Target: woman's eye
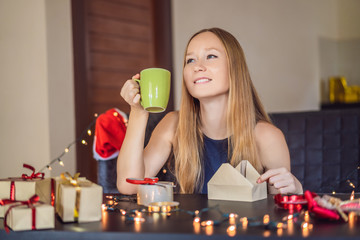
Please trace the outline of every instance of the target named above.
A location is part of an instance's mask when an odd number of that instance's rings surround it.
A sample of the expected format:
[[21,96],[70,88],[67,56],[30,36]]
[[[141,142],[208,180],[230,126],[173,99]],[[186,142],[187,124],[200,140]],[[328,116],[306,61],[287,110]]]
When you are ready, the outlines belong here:
[[194,59],[187,59],[186,61],[186,65],[187,64],[194,62]]
[[207,56],[207,59],[210,59],[217,58],[217,56],[212,54],[211,54]]

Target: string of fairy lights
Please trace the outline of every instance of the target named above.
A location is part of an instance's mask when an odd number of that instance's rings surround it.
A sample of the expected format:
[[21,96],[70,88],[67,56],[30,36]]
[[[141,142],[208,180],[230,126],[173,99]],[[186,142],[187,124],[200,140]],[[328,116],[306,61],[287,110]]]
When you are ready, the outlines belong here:
[[[123,209],[119,207],[118,203],[125,201],[136,202],[136,200],[127,195],[118,195],[112,196],[106,196],[107,203],[102,206],[104,212],[113,212],[120,213],[124,218],[125,222],[131,222],[136,224],[140,224],[148,220],[153,216],[151,215],[159,213],[169,218],[174,213],[178,212],[187,214],[191,216],[195,233],[200,233],[201,229],[204,229],[205,233],[212,233],[213,227],[226,227],[226,233],[233,238],[239,231],[249,228],[257,228],[265,230],[264,234],[271,234],[266,231],[275,231],[281,236],[283,231],[287,229],[287,233],[291,235],[295,231],[295,227],[301,229],[304,237],[308,236],[309,232],[313,229],[313,225],[311,222],[309,213],[306,209],[299,212],[292,213],[288,212],[282,217],[280,221],[272,220],[269,214],[256,218],[242,217],[235,213],[225,213],[220,210],[219,205],[198,210],[192,211],[179,208],[172,209],[170,208],[165,208],[160,211],[152,211],[151,207],[138,206],[138,208],[130,209]],[[207,218],[204,214],[211,211],[216,211],[220,217],[216,220]],[[154,222],[151,219],[150,222]]]
[[99,114],[95,113],[94,116],[95,119],[85,128],[78,138],[66,146],[63,152],[58,156],[50,161],[48,164],[41,168],[39,172],[41,172],[47,169],[51,171],[52,169],[52,165],[56,163],[57,163],[63,167],[65,165],[62,159],[66,154],[70,152],[71,147],[72,147],[78,143],[80,143],[85,146],[89,144],[88,143],[85,138],[87,136],[92,136],[92,128],[95,124]]

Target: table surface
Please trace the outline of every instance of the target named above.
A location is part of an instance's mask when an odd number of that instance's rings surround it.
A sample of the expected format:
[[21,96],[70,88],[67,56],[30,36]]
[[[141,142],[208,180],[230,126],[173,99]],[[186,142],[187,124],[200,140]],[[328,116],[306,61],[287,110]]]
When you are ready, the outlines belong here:
[[[270,221],[280,221],[289,214],[288,210],[278,208],[274,203],[273,196],[269,195],[267,199],[257,201],[252,203],[246,202],[211,200],[207,200],[207,195],[175,195],[173,200],[180,203],[179,210],[169,213],[150,213],[146,212],[141,214],[146,221],[140,223],[136,223],[127,220],[120,212],[114,211],[102,211],[102,220],[97,222],[83,223],[63,223],[57,216],[55,229],[49,230],[14,232],[6,233],[3,229],[3,219],[0,220],[0,239],[49,239],[53,240],[60,239],[166,239],[186,239],[191,238],[206,239],[210,238],[217,239],[232,238],[227,231],[229,224],[227,220],[216,226],[206,227],[202,227],[193,223],[194,217],[189,213],[198,210],[207,210],[202,213],[201,220],[218,220],[222,219],[223,213],[236,213],[240,217],[247,217],[249,221],[260,222],[267,213],[270,217]],[[267,229],[264,225],[256,226],[250,226],[250,224],[245,228],[239,225],[235,232],[235,238],[255,239],[260,237],[275,238],[287,238],[289,237],[293,239],[306,237],[319,239],[317,238],[323,237],[336,239],[353,238],[358,238],[360,235],[360,217],[354,216],[348,222],[340,221],[332,221],[310,218],[310,223],[314,225],[312,229],[302,229],[301,224],[303,221],[303,217],[299,217],[296,221],[289,222],[287,228],[283,229]],[[127,210],[140,210],[143,208],[132,201],[121,201],[116,207]],[[341,199],[348,199],[350,194],[338,195]],[[104,198],[106,203],[110,199]]]

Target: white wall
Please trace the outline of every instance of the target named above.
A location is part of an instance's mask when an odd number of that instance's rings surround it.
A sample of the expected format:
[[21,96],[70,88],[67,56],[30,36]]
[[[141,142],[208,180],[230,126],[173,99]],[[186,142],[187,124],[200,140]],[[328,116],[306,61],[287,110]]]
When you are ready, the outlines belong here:
[[[237,37],[245,51],[254,82],[268,111],[289,111],[317,109],[320,102],[320,79],[335,74],[347,74],[350,83],[360,85],[360,78],[359,67],[360,17],[360,1],[356,0],[230,0],[172,0],[173,24],[175,90],[176,106],[179,106],[183,54],[188,38],[201,28],[217,26],[227,29]],[[75,124],[73,86],[73,72],[70,0],[0,0],[0,153],[0,178],[23,174],[22,163],[32,164],[38,170],[60,154],[68,144],[75,139]],[[64,157],[65,168],[53,164],[52,176],[64,171],[75,172],[75,148]]]
[[[269,0],[265,1],[243,0],[172,0],[173,30],[175,92],[175,107],[179,107],[183,56],[186,44],[190,36],[202,28],[213,27],[220,27],[229,31],[238,39],[244,50],[252,78],[267,111],[272,112],[315,110],[319,109],[321,96],[322,58],[320,54],[320,45],[321,39],[341,39],[341,35],[348,35],[352,38],[351,34],[358,25],[359,21],[352,23],[355,14],[358,21],[358,12],[359,1],[323,0]],[[332,70],[326,63],[325,75]],[[343,19],[345,14],[348,20]],[[346,29],[341,27],[346,24]]]
[[[63,151],[66,145],[74,139],[74,107],[72,61],[71,33],[70,0],[0,0],[0,79],[1,83],[0,94],[0,111],[1,115],[0,130],[1,135],[0,140],[0,178],[19,176],[23,173],[31,173],[21,167],[23,163],[31,164],[38,170]],[[75,154],[72,152],[64,158],[66,168],[54,165],[55,175],[60,171],[65,171],[75,172]]]
[[344,1],[338,0],[337,8],[338,24],[338,34],[335,36],[322,37],[320,40],[320,63],[322,94],[321,98],[323,102],[328,102],[328,79],[332,76],[343,76],[346,78],[348,85],[360,85],[360,29],[359,25],[360,21],[360,1],[356,0],[348,0]]

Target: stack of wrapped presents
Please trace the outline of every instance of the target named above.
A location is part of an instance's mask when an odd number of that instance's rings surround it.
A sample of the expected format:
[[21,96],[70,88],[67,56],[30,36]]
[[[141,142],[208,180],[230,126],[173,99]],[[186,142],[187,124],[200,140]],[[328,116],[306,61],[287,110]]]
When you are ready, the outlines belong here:
[[88,222],[101,220],[101,209],[103,192],[102,187],[76,174],[72,176],[68,173],[61,174],[61,176],[52,178],[45,178],[44,173],[35,173],[35,169],[31,165],[24,164],[24,167],[32,171],[30,175],[24,174],[20,177],[12,177],[4,179],[0,179],[0,218],[4,218],[4,225],[6,230],[12,229],[13,231],[51,229],[55,227],[55,218],[57,214],[63,222]]

